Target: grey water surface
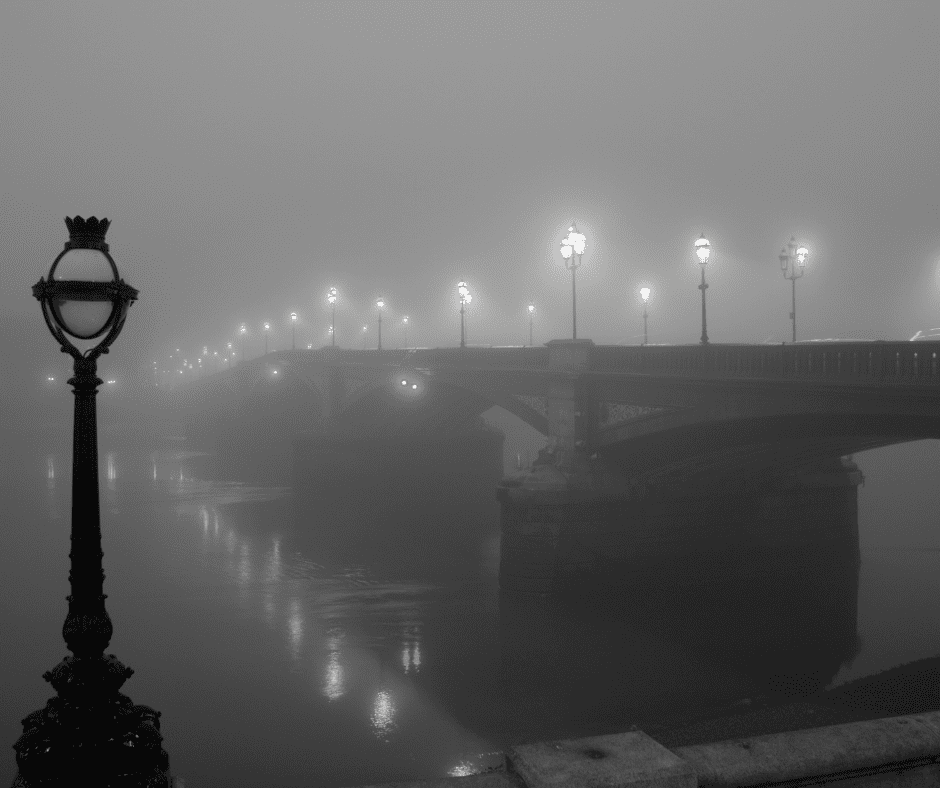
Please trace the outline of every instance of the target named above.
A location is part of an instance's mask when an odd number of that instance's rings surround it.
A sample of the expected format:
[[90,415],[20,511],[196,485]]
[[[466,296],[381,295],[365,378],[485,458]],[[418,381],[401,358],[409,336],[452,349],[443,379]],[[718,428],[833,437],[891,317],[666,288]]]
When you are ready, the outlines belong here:
[[[586,604],[500,596],[498,585],[498,522],[482,524],[475,550],[398,570],[395,556],[362,554],[359,561],[338,562],[318,553],[317,541],[294,524],[288,486],[256,486],[233,480],[199,479],[200,456],[171,445],[145,452],[101,446],[101,509],[107,606],[115,627],[110,650],[136,671],[123,689],[134,701],[159,709],[172,772],[186,778],[187,788],[226,786],[347,786],[479,771],[499,763],[501,749],[517,741],[612,732],[649,720],[680,718],[775,690],[775,677],[799,672],[807,687],[835,684],[940,652],[940,543],[932,528],[940,443],[926,442],[855,456],[867,477],[859,496],[862,562],[857,584],[841,595],[850,602],[816,610],[745,589],[710,608],[681,595],[670,602],[647,598]],[[2,649],[0,653],[0,709],[8,748],[21,733],[21,719],[53,694],[41,676],[67,653],[60,636],[68,591],[70,460],[69,447],[33,445],[10,438],[2,461],[3,545],[0,555]],[[376,527],[403,529],[402,553],[422,554],[402,523],[387,522]],[[0,781],[11,781],[16,764],[9,748],[0,768]],[[855,640],[826,638],[826,631],[857,633]]]

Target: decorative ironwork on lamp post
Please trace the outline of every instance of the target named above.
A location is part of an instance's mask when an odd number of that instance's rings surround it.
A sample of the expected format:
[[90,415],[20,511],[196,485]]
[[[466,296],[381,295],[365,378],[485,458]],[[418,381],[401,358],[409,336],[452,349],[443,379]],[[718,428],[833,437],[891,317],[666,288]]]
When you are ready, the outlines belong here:
[[651,290],[647,287],[640,288],[640,293],[643,303],[644,338],[643,343],[644,347],[648,344],[647,321],[648,314],[647,311],[647,305],[650,295]]
[[457,286],[458,295],[460,303],[460,325],[461,329],[460,338],[460,347],[465,349],[465,305],[473,301],[466,282],[460,281]]
[[[162,746],[158,711],[134,703],[118,690],[133,673],[112,654],[105,654],[114,630],[105,606],[99,507],[96,400],[97,388],[103,381],[96,376],[98,356],[105,354],[122,329],[129,307],[139,292],[122,280],[104,238],[110,223],[108,219],[65,218],[71,236],[49,270],[48,280],[41,278],[31,291],[41,304],[46,324],[62,350],[74,358],[74,376],[68,381],[75,394],[73,438],[71,540],[68,611],[61,633],[71,654],[43,676],[58,694],[23,720],[24,731],[14,746],[18,768],[14,788],[91,782],[100,786],[168,786],[169,757]],[[68,337],[90,341],[105,336],[96,346],[81,352]]]
[[576,270],[580,267],[586,246],[586,236],[577,230],[574,220],[568,230],[568,235],[562,240],[560,250],[567,269],[571,271],[572,279],[572,317],[573,339],[577,339],[576,302]]
[[709,287],[705,280],[705,269],[709,259],[710,253],[710,245],[703,232],[700,238],[695,241],[694,246],[694,250],[701,268],[701,284],[697,287],[701,290],[702,296],[702,331],[700,342],[703,346],[709,344],[709,340],[707,335],[706,318],[706,289]]
[[791,237],[789,244],[783,248],[779,256],[783,276],[791,281],[792,289],[792,309],[790,316],[792,323],[792,341],[796,343],[796,328],[795,281],[802,276],[808,255],[808,250],[805,246],[797,244],[795,237]]

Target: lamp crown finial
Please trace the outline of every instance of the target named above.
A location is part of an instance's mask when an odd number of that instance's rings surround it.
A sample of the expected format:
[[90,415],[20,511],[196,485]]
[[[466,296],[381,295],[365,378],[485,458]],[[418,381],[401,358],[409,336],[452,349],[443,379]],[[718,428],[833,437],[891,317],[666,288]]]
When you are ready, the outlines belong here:
[[97,219],[94,215],[84,220],[80,215],[72,218],[66,217],[65,222],[69,231],[69,240],[66,244],[66,249],[96,249],[107,252],[108,246],[104,239],[111,222],[107,218]]

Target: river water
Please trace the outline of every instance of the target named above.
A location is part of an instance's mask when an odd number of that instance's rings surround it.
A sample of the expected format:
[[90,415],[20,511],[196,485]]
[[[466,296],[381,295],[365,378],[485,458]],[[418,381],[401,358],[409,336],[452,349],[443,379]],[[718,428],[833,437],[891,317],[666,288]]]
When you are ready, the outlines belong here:
[[[359,560],[331,564],[294,525],[288,488],[199,478],[200,457],[169,444],[145,452],[121,448],[100,446],[102,525],[107,605],[115,630],[109,651],[136,671],[122,690],[135,701],[162,711],[162,730],[173,773],[185,777],[187,788],[258,786],[348,786],[471,773],[499,763],[501,749],[518,741],[613,732],[648,720],[678,719],[773,690],[776,674],[803,671],[807,689],[837,684],[940,652],[940,555],[936,521],[940,442],[924,442],[855,456],[867,480],[859,492],[862,566],[837,607],[815,610],[803,602],[771,621],[762,601],[694,607],[688,596],[667,610],[654,598],[586,605],[502,598],[497,585],[499,545],[495,523],[481,530],[477,548],[460,557],[461,572],[399,575],[383,557],[364,553]],[[24,715],[43,706],[53,691],[40,677],[67,653],[60,636],[68,591],[70,451],[9,436],[2,462],[3,548],[0,552],[0,622],[2,629],[0,712],[9,747],[20,734]],[[12,748],[0,766],[0,781],[8,785],[16,769]],[[857,634],[853,641],[826,639],[828,630]],[[421,544],[402,546],[420,555]]]

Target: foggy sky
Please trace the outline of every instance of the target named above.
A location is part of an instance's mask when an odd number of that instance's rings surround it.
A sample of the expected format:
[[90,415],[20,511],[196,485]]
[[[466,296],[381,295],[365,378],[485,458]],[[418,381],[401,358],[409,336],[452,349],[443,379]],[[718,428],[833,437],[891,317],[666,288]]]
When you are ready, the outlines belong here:
[[536,342],[570,335],[570,281],[556,248],[572,217],[589,238],[579,277],[579,335],[605,343],[638,343],[643,329],[637,288],[651,286],[650,342],[695,343],[700,333],[698,273],[690,247],[703,229],[715,250],[708,271],[708,333],[713,342],[789,341],[790,284],[782,278],[776,256],[792,233],[812,251],[806,275],[796,284],[800,337],[904,338],[940,324],[940,4],[935,2],[351,3],[202,2],[7,2],[0,6],[0,308],[17,323],[31,364],[65,366],[29,291],[68,239],[63,216],[96,214],[113,220],[108,239],[124,278],[142,292],[107,362],[140,367],[175,348],[221,347],[242,323],[273,322],[282,347],[290,343],[289,311],[301,313],[298,340],[326,343],[326,288],[339,287],[338,344],[359,348],[362,322],[374,333],[374,298],[387,298],[384,345],[398,346],[401,315],[412,317],[411,343],[452,346],[460,339],[455,284],[465,278],[475,298],[467,316],[468,342],[522,344],[528,332],[525,304],[537,303]]

